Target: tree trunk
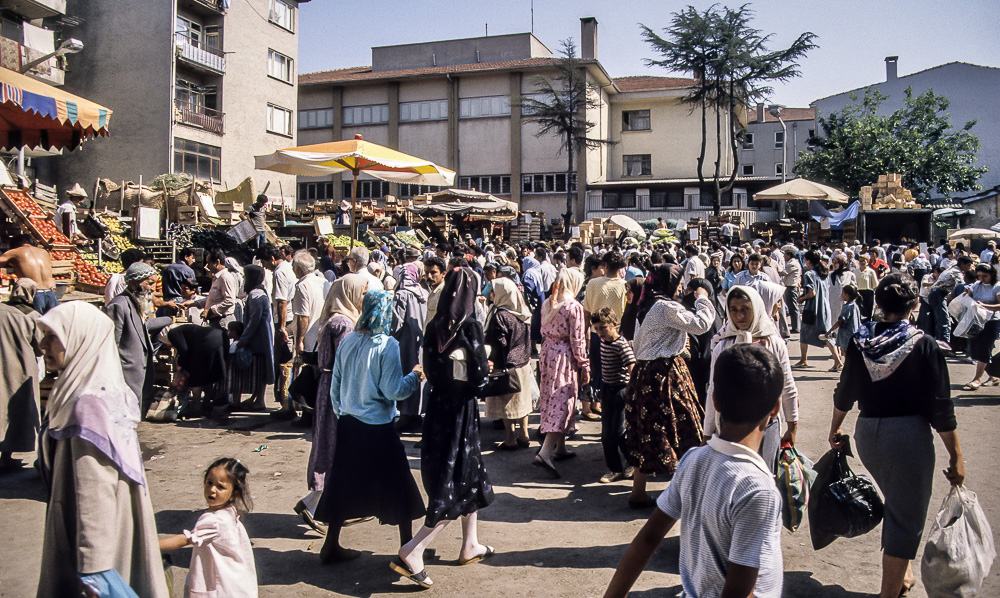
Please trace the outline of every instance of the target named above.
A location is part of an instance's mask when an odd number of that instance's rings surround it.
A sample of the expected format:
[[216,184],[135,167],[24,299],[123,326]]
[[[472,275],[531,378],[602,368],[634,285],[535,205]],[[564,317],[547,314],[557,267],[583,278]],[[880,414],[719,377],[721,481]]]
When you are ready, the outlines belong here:
[[722,154],[721,117],[721,112],[717,104],[715,109],[716,115],[716,148],[717,152],[713,180],[713,210],[716,217],[721,216],[721,202],[720,173]]
[[572,187],[573,162],[575,147],[574,141],[571,135],[567,135],[567,146],[568,162],[566,178],[566,191],[567,195],[566,202],[566,214],[564,214],[564,240],[568,242],[571,237],[570,224],[573,218],[574,210],[573,192]]

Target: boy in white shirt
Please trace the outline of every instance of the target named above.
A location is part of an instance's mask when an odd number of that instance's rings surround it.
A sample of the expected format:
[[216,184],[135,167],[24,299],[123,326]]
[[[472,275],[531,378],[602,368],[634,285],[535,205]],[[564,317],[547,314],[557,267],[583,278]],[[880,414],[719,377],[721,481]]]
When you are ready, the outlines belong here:
[[717,598],[724,596],[779,598],[782,593],[783,567],[781,549],[781,499],[771,472],[757,452],[765,429],[770,419],[777,416],[784,382],[781,366],[770,352],[756,344],[739,344],[722,351],[716,362],[713,400],[722,417],[721,432],[704,446],[690,450],[682,457],[669,488],[658,497],[656,510],[630,545],[607,589],[605,597],[624,597],[674,524],[680,519],[680,573],[684,598]]

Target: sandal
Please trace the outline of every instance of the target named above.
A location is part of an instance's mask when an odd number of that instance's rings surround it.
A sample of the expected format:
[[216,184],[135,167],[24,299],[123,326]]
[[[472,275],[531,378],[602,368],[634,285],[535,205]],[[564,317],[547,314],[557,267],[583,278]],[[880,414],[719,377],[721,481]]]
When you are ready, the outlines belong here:
[[558,479],[562,477],[558,470],[554,466],[543,459],[540,455],[536,455],[532,463],[535,466],[540,467],[546,470],[554,479]]
[[791,366],[792,369],[807,369],[812,367],[807,363],[803,362],[800,361]]
[[414,574],[401,558],[397,557],[390,562],[390,569],[402,576],[412,581],[421,587],[427,589],[431,588],[433,584],[428,575],[425,569]]
[[552,460],[555,461],[561,461],[571,459],[578,455],[573,451],[568,450],[563,453],[554,453]]
[[991,378],[981,384],[982,387],[991,387],[1000,386],[1000,379],[996,378]]
[[841,365],[836,365],[831,367],[828,371],[831,372],[838,372],[842,371],[843,366]]
[[459,560],[459,565],[463,566],[477,563],[489,558],[496,554],[496,552],[494,548],[490,546],[486,546],[486,551],[481,554],[464,561]]
[[961,389],[968,391],[974,391],[979,389],[982,383],[975,381],[971,382],[966,384]]

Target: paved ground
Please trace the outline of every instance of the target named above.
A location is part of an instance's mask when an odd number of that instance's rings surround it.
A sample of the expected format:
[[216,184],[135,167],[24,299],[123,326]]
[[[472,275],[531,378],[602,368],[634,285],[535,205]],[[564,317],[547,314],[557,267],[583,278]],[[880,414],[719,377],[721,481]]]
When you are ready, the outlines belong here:
[[[170,425],[142,424],[139,430],[159,532],[173,534],[193,525],[203,506],[200,477],[205,466],[218,456],[236,456],[249,465],[256,508],[245,520],[254,548],[262,597],[317,596],[388,596],[415,591],[389,570],[388,564],[397,547],[396,530],[371,522],[346,529],[343,535],[345,545],[365,551],[363,558],[348,565],[321,566],[317,554],[323,539],[303,526],[290,509],[303,492],[310,436],[286,424],[275,425],[262,416],[241,416],[223,420],[199,420]],[[441,557],[428,565],[437,596],[600,596],[645,515],[626,508],[627,482],[605,485],[595,483],[604,470],[599,444],[599,424],[587,422],[572,445],[581,457],[563,465],[563,480],[551,481],[530,464],[532,451],[505,453],[489,451],[502,435],[486,424],[483,436],[486,462],[497,493],[495,504],[481,512],[480,538],[497,549],[499,555],[480,565],[457,567],[460,532],[458,525],[448,528],[433,544]],[[841,539],[818,553],[810,547],[807,524],[796,533],[783,532],[786,598],[871,596],[878,588],[880,563],[878,530],[856,539]],[[34,596],[38,574],[45,505],[42,485],[31,470],[0,478],[0,597]],[[977,493],[993,525],[1000,528],[1000,481],[996,477],[1000,395],[996,388],[964,393],[959,386],[971,377],[972,366],[955,364],[951,369],[961,435],[966,454],[968,487]],[[835,376],[824,371],[831,365],[829,355],[814,359],[815,370],[796,373],[800,394],[802,423],[797,446],[815,460],[825,451]],[[677,532],[664,543],[634,588],[633,596],[674,596],[679,590]],[[1000,596],[1000,567],[995,567],[979,596]],[[184,550],[175,553],[177,588],[181,587],[190,553]],[[936,479],[930,519],[948,490],[943,475]],[[405,440],[414,475],[419,476],[419,454],[412,437]],[[938,441],[939,468],[946,468],[947,455]],[[658,493],[667,483],[653,481],[651,488]],[[852,431],[856,415],[851,415],[844,430]],[[920,584],[911,596],[925,598]],[[793,359],[798,355],[798,345],[791,345]],[[252,452],[263,444],[267,450]]]

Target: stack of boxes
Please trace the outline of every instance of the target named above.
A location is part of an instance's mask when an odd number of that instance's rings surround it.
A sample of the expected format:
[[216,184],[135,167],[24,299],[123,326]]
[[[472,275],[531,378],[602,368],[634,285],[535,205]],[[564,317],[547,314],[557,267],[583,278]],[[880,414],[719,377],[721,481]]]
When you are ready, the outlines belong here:
[[241,215],[244,210],[244,204],[240,202],[222,203],[214,204],[222,225],[231,226],[239,224],[241,220]]
[[920,209],[920,204],[915,201],[911,192],[902,186],[902,175],[894,173],[880,175],[878,181],[872,186],[862,187],[859,193],[863,210],[894,209]]
[[199,222],[199,216],[200,210],[199,206],[179,206],[177,209],[177,213],[178,223],[182,225],[197,225]]

